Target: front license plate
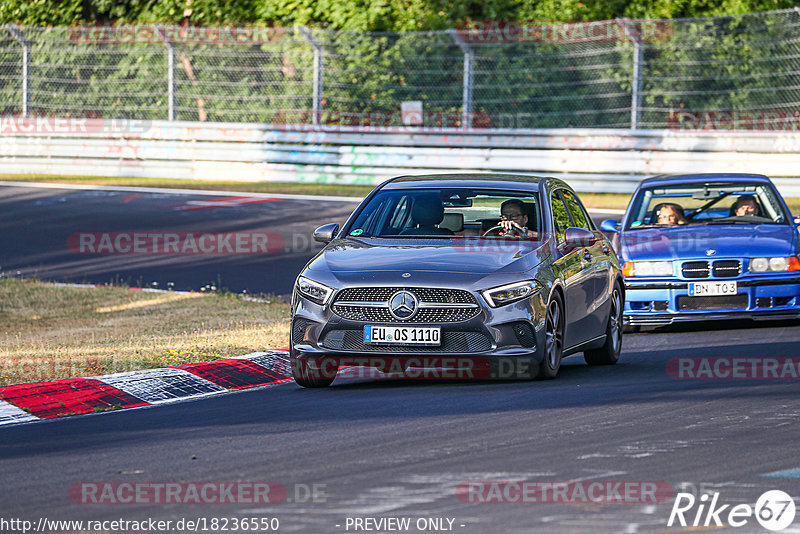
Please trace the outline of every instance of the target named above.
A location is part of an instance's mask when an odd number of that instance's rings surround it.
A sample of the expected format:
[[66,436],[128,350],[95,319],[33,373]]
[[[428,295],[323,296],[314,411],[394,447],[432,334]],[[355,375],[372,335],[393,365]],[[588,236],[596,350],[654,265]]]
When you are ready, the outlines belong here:
[[440,327],[385,326],[368,325],[364,327],[364,342],[372,344],[411,345],[416,345],[439,346],[441,337]]
[[735,295],[737,292],[737,282],[733,281],[727,282],[697,282],[689,283],[688,292],[689,296],[708,296],[731,295]]

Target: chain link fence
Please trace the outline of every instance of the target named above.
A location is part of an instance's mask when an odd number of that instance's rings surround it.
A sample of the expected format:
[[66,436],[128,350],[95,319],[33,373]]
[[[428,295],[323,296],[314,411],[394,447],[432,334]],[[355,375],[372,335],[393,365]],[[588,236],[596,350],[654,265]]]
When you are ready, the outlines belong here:
[[728,17],[672,20],[620,20],[572,24],[552,24],[487,21],[465,29],[437,32],[359,33],[300,28],[165,27],[154,25],[56,28],[0,27],[0,112],[9,116],[71,115],[115,119],[167,120],[379,127],[408,126],[474,129],[581,128],[796,129],[800,124],[800,11],[796,9]]

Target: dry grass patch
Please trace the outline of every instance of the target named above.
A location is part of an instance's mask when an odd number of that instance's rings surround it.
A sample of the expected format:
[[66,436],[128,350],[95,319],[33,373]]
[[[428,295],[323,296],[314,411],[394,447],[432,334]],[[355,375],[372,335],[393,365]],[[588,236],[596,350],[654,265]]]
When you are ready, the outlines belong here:
[[118,288],[87,288],[65,287],[45,283],[3,279],[0,283],[0,385],[94,375],[212,360],[288,345],[289,304],[273,299],[268,304],[246,301],[237,295],[151,293]]

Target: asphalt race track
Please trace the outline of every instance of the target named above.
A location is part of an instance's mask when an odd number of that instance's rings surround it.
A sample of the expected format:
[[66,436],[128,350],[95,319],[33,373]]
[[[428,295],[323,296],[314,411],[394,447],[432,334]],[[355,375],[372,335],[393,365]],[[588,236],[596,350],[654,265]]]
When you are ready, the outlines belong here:
[[[308,198],[293,199],[276,196],[227,193],[213,195],[164,193],[142,193],[130,191],[59,189],[1,186],[0,194],[0,271],[7,276],[36,277],[45,280],[99,284],[112,283],[185,290],[198,290],[209,284],[237,292],[288,294],[299,271],[321,246],[310,238],[315,227],[330,222],[343,223],[356,205],[355,201],[322,201]],[[180,247],[180,254],[133,254],[121,252],[132,245],[134,236],[152,234],[163,236],[168,233],[201,236],[206,233],[229,235],[228,248],[220,245],[210,254],[196,254],[193,248]],[[102,248],[100,238],[95,239],[94,248],[80,247],[80,235],[104,234],[127,237],[110,251]],[[246,240],[243,247],[236,248],[236,235],[248,236],[253,233],[265,234],[267,255]]]
[[[772,354],[794,354],[800,336],[797,326],[772,325],[746,329],[718,329],[707,332],[676,331],[625,336],[622,360],[616,367],[588,368],[579,356],[568,358],[556,380],[545,382],[478,382],[375,380],[342,381],[325,390],[304,390],[291,383],[165,406],[68,418],[0,428],[0,473],[6,489],[0,497],[4,517],[64,519],[179,519],[183,517],[278,517],[282,532],[344,533],[347,517],[453,518],[456,533],[528,532],[672,532],[666,525],[672,503],[464,503],[456,497],[456,488],[465,481],[651,481],[693,491],[720,491],[720,503],[752,503],[767,489],[782,489],[797,499],[800,493],[797,447],[800,406],[797,380],[691,380],[670,378],[664,368],[673,356],[763,357]],[[84,482],[189,482],[193,481],[277,482],[287,489],[289,501],[274,505],[76,504],[69,497],[70,486]],[[302,502],[313,484],[318,485],[318,502]],[[766,532],[752,521],[738,532]]]
[[[736,365],[744,369],[773,357],[799,357],[800,327],[797,323],[718,323],[625,335],[621,361],[617,366],[589,368],[578,354],[566,359],[557,380],[480,382],[451,380],[339,379],[328,389],[307,390],[290,383],[173,404],[0,427],[0,516],[35,522],[42,520],[204,520],[208,526],[223,519],[279,518],[279,532],[322,533],[357,532],[457,532],[466,534],[543,532],[677,532],[701,528],[667,526],[676,492],[718,495],[717,508],[746,503],[752,506],[765,490],[784,490],[800,504],[800,378],[784,373],[782,378],[737,378]],[[72,257],[65,242],[71,233],[85,231],[127,231],[128,227],[188,231],[249,231],[280,226],[299,229],[345,218],[353,204],[287,200],[205,210],[174,210],[192,198],[139,198],[125,202],[130,195],[1,188],[3,271],[36,264],[43,278],[98,281],[121,268],[137,271],[117,256]],[[85,504],[74,488],[185,482],[273,483],[288,493],[278,503],[194,504],[188,503]],[[272,269],[290,283],[309,253],[242,260],[175,259],[150,267],[153,276],[169,269],[160,281],[174,280],[191,287],[203,281],[208,268],[220,269],[224,281],[252,291],[277,291],[260,269]],[[481,494],[458,491],[471,481],[485,488],[508,481],[569,482],[582,487],[651,483],[668,490],[668,499],[655,502],[624,494],[621,502],[603,503],[579,498],[521,502],[517,492],[500,497],[507,502],[476,502]],[[356,520],[409,517],[410,529],[356,528]],[[729,362],[708,374],[675,372],[685,362]],[[751,516],[743,527],[716,529],[728,532],[768,532]],[[695,506],[684,514],[690,525],[699,509]],[[783,532],[800,532],[799,518]]]

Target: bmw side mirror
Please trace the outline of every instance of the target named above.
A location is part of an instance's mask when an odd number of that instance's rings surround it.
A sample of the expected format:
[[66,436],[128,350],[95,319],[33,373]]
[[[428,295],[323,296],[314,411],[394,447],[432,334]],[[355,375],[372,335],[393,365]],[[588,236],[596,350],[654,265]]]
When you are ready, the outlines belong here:
[[621,224],[617,221],[612,219],[607,219],[601,222],[601,230],[605,232],[614,233],[619,233]]
[[335,223],[331,223],[322,226],[316,229],[313,233],[313,239],[318,242],[324,243],[326,244],[333,240],[339,229],[339,225]]
[[800,215],[798,215],[798,216],[794,218],[794,224],[798,226],[800,226]]
[[577,248],[590,246],[596,241],[596,237],[594,233],[584,228],[571,227],[566,229],[565,236],[566,247],[568,251]]

